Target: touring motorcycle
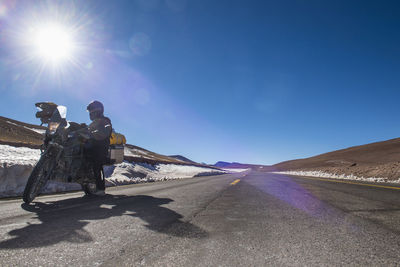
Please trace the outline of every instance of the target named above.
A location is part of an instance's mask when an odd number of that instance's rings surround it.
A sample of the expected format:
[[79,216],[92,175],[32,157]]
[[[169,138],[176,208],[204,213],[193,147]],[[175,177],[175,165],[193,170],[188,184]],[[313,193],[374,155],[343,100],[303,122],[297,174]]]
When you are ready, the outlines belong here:
[[[80,184],[84,192],[88,195],[96,191],[95,178],[92,162],[85,153],[85,144],[89,137],[87,125],[83,123],[68,122],[66,119],[67,108],[50,102],[42,102],[34,104],[39,110],[36,114],[36,118],[40,118],[42,125],[47,124],[43,145],[41,147],[41,157],[33,169],[28,179],[23,195],[24,202],[29,203],[33,201],[41,192],[49,180],[54,180],[64,182],[74,182]],[[101,171],[103,180],[105,174]]]

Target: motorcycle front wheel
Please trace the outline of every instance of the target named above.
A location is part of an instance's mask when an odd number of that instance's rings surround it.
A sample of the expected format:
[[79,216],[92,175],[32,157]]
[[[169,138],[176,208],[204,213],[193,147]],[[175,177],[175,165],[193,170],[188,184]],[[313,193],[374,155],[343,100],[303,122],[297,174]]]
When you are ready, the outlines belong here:
[[23,201],[28,204],[31,203],[40,192],[43,187],[46,183],[50,176],[53,170],[55,164],[54,159],[50,158],[46,156],[42,156],[33,169],[28,179],[23,195]]

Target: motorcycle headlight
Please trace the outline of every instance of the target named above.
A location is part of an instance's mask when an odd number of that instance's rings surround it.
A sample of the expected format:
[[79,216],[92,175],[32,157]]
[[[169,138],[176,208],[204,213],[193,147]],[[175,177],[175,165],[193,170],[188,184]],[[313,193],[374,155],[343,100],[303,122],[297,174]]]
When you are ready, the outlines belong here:
[[60,122],[49,122],[49,129],[50,133],[55,133],[59,126],[60,126]]

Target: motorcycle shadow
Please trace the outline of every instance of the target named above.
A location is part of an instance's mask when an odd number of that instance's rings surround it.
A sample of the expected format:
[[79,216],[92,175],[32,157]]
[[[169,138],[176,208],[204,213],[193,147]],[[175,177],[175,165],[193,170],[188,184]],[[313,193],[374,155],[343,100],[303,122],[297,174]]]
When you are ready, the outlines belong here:
[[107,225],[112,228],[99,230],[101,231],[108,232],[111,236],[113,231],[112,227],[123,227],[128,228],[131,223],[145,223],[144,226],[152,231],[166,234],[177,237],[194,238],[204,238],[208,236],[207,232],[189,222],[185,222],[182,215],[172,210],[161,206],[174,201],[168,198],[160,198],[144,195],[131,196],[121,195],[107,195],[102,197],[82,197],[42,203],[36,202],[30,205],[22,204],[21,207],[25,210],[34,213],[39,223],[28,223],[24,228],[11,230],[8,234],[13,238],[0,242],[0,249],[11,249],[41,247],[48,246],[62,242],[81,243],[94,241],[90,231],[99,231],[95,224],[91,226],[90,224],[100,220],[105,220],[114,217],[130,216],[141,219],[140,221],[132,220],[124,221],[124,224],[116,225],[105,222],[103,227]]

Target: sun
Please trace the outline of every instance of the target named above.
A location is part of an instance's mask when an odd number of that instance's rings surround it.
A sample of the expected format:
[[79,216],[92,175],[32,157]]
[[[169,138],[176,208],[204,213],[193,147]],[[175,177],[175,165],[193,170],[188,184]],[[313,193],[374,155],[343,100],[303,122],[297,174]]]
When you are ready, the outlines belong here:
[[73,33],[66,28],[59,24],[55,23],[49,23],[36,28],[32,32],[31,38],[32,37],[31,41],[33,45],[35,55],[46,62],[55,64],[72,58],[74,51],[75,46],[72,34]]

